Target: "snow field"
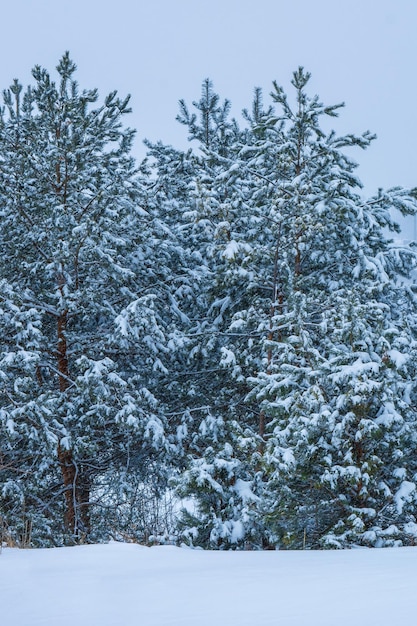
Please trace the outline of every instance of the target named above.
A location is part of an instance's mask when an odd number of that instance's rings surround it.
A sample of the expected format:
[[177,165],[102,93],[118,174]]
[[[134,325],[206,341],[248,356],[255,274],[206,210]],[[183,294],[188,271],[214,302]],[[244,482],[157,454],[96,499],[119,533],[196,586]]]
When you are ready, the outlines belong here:
[[111,543],[106,545],[93,545],[68,548],[30,550],[4,549],[0,556],[0,623],[4,626],[204,626],[394,626],[411,625],[415,623],[417,612],[417,550],[413,548],[361,549],[346,551],[290,551],[244,552],[191,550],[165,546],[148,548],[131,544]]

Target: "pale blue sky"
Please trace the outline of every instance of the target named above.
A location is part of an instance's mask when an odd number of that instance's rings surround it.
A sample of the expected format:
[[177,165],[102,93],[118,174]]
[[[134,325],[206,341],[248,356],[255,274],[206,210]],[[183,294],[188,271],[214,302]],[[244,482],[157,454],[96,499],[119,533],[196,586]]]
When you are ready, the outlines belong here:
[[359,175],[370,195],[379,188],[397,185],[417,187],[417,119],[416,115],[417,1],[409,0],[183,0],[15,0],[3,4],[0,44],[0,88],[6,88],[15,76],[27,84],[33,64],[40,64],[52,70],[65,50],[69,49],[79,68],[78,77],[81,87],[98,87],[101,95],[117,88],[122,96],[131,92],[133,112],[129,123],[138,130],[136,155],[144,155],[140,141],[145,137],[184,146],[186,132],[175,120],[178,99],[183,98],[189,102],[199,98],[202,79],[210,77],[219,93],[232,101],[234,114],[238,116],[242,108],[250,106],[254,86],[261,86],[267,96],[273,78],[288,89],[292,73],[300,64],[312,73],[311,89],[328,105],[345,100],[346,108],[333,126],[340,132],[361,132],[369,129],[379,136],[368,152],[355,154],[360,164]]

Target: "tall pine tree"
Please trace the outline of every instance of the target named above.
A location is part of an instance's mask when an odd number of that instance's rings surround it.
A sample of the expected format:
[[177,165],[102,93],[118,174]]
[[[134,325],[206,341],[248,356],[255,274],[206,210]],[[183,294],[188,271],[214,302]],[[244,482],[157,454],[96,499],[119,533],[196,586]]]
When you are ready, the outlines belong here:
[[129,108],[129,99],[120,99],[114,91],[99,106],[97,90],[80,91],[74,77],[76,66],[65,53],[57,68],[59,81],[56,85],[47,71],[37,66],[33,71],[34,85],[24,92],[17,80],[4,94],[5,109],[0,126],[1,269],[2,291],[1,414],[0,426],[2,434],[1,508],[11,534],[16,536],[29,526],[36,544],[106,537],[129,502],[146,476],[158,476],[161,455],[165,458],[175,443],[168,440],[161,398],[155,395],[167,371],[163,361],[169,357],[176,334],[164,280],[165,251],[157,267],[154,260],[167,246],[167,229],[146,209],[146,187],[131,155],[134,132],[122,125]]

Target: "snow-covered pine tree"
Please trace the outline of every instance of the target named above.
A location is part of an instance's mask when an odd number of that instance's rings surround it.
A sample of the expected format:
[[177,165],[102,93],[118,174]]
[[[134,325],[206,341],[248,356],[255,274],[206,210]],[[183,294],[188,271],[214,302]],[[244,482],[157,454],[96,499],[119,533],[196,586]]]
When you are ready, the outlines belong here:
[[[17,80],[4,94],[4,110],[0,124],[1,290],[0,294],[2,347],[0,358],[1,385],[0,508],[10,533],[18,540],[29,525],[35,545],[105,537],[113,530],[130,532],[137,521],[132,510],[127,514],[129,497],[149,475],[154,482],[172,445],[167,438],[161,398],[155,395],[167,371],[163,363],[177,339],[166,286],[170,282],[163,269],[169,255],[167,229],[146,210],[146,190],[130,153],[134,132],[122,125],[129,108],[129,99],[120,99],[114,91],[99,106],[97,90],[79,91],[74,75],[76,67],[66,52],[57,67],[59,81],[56,85],[46,70],[36,66],[33,71],[34,85],[24,91]],[[129,529],[119,528],[122,517]]]
[[234,330],[230,327],[235,313],[249,307],[255,290],[250,267],[252,252],[249,242],[256,218],[249,205],[242,204],[242,186],[246,172],[240,170],[237,152],[243,144],[237,122],[229,117],[230,105],[227,100],[222,104],[209,79],[202,84],[201,100],[193,103],[196,113],[191,113],[184,102],[180,101],[180,114],[177,119],[188,128],[193,147],[190,151],[181,153],[161,144],[149,145],[150,153],[156,164],[157,202],[166,216],[171,216],[170,227],[188,251],[188,306],[184,303],[188,318],[188,331],[176,387],[184,415],[182,431],[184,437],[185,467],[178,481],[179,493],[185,497],[192,496],[196,505],[194,513],[185,512],[182,524],[185,538],[195,545],[219,547],[238,547],[250,543],[262,545],[261,534],[252,519],[254,504],[258,499],[259,474],[254,468],[259,457],[258,418],[244,399],[249,390],[245,377],[254,370],[251,348],[257,330],[247,328],[241,333],[238,321]]
[[309,75],[300,68],[293,78],[297,104],[292,109],[283,90],[274,83],[273,100],[280,108],[262,121],[264,149],[260,146],[247,165],[261,175],[269,192],[266,217],[276,225],[275,257],[269,253],[269,282],[273,286],[269,315],[258,321],[264,329],[263,368],[251,381],[254,387],[250,396],[259,399],[265,419],[265,451],[263,459],[266,481],[262,506],[267,526],[279,545],[294,547],[341,546],[354,544],[383,545],[398,540],[406,543],[410,532],[415,532],[415,461],[416,453],[413,357],[416,331],[409,323],[415,314],[416,299],[410,285],[410,270],[416,266],[416,254],[409,248],[394,244],[384,233],[385,228],[399,232],[389,212],[395,207],[404,213],[415,213],[415,203],[405,190],[395,189],[364,202],[359,192],[361,186],[355,175],[355,165],[345,153],[352,146],[366,147],[373,138],[367,133],[360,137],[326,134],[321,127],[322,117],[336,114],[339,107],[326,107],[306,93]]

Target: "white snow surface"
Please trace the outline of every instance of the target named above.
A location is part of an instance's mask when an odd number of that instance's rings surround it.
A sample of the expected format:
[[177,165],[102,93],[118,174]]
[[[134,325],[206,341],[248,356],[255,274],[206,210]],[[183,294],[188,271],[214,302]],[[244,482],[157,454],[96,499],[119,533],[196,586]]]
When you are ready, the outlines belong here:
[[105,545],[92,545],[67,548],[20,550],[5,547],[0,555],[0,623],[5,626],[202,626],[367,626],[399,626],[415,624],[417,617],[417,548],[356,549],[343,551],[284,551],[248,552],[206,551],[164,546],[150,548],[113,542]]

